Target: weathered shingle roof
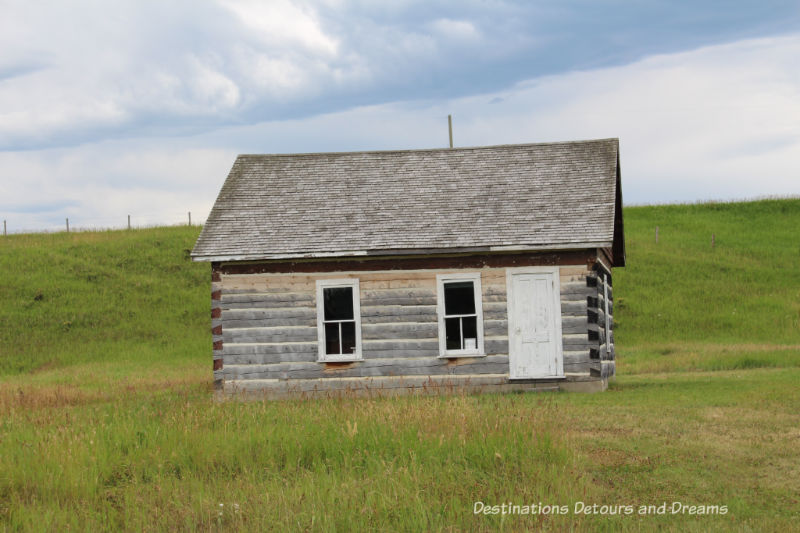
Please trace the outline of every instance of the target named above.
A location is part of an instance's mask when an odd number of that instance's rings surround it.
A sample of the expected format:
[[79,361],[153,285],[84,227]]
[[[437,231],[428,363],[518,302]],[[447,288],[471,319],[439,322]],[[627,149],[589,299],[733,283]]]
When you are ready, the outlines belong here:
[[611,245],[614,236],[615,204],[618,193],[618,139],[449,149],[276,155],[240,155],[234,163],[191,255],[197,260],[263,259],[285,257],[376,254],[401,251],[454,251],[468,249],[557,249]]

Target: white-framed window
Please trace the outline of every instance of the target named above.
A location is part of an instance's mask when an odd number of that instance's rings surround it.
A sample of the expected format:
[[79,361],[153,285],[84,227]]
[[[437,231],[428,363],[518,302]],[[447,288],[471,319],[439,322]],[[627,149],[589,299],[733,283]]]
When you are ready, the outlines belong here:
[[481,284],[480,273],[437,274],[437,308],[439,332],[440,357],[454,357],[481,356],[485,355],[484,348],[483,322],[481,296]]
[[318,280],[316,285],[317,291],[317,314],[319,357],[319,361],[350,361],[362,359],[359,286],[359,279]]

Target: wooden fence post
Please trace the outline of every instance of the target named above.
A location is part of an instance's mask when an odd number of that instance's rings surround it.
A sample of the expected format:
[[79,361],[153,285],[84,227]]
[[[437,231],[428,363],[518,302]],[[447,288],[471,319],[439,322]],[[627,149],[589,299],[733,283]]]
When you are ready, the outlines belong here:
[[6,220],[3,221],[4,229],[4,236],[8,235],[7,234]]
[[70,230],[69,229],[69,220],[70,219],[66,218],[66,231],[68,234]]
[[656,244],[658,243],[659,239],[659,226],[656,226],[655,231],[655,240]]
[[129,231],[131,228],[131,224],[130,215],[127,215],[127,225]]
[[193,225],[192,224],[191,219],[191,213],[189,210],[188,214],[188,218],[189,226]]

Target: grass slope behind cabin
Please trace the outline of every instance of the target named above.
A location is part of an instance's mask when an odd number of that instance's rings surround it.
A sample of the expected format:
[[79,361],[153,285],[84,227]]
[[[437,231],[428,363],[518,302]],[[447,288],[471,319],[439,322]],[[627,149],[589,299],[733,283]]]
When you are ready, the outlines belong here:
[[131,371],[147,372],[150,365],[207,368],[209,348],[210,270],[208,263],[192,263],[188,254],[199,232],[198,227],[164,227],[140,230],[11,235],[0,240],[0,269],[3,273],[0,296],[4,304],[0,310],[0,347],[4,360],[0,374],[15,374],[89,363],[121,365]]
[[[800,344],[800,282],[797,276],[797,266],[800,261],[800,199],[742,202],[632,207],[624,210],[628,266],[615,272],[615,333],[620,353],[620,372],[714,369],[792,365],[798,364],[796,354]],[[656,227],[660,229],[658,243],[654,240]]]
[[[16,235],[0,238],[0,360],[0,530],[384,530],[388,531],[511,530],[633,531],[663,529],[686,531],[790,531],[800,521],[800,349],[800,287],[795,273],[800,255],[800,199],[756,202],[626,208],[625,225],[629,266],[614,273],[618,378],[604,394],[527,394],[290,402],[214,402],[210,395],[209,266],[187,259],[199,228],[176,227],[126,231]],[[574,514],[579,503],[653,505],[678,501],[691,505],[728,505],[728,514],[712,516],[677,515],[609,516]],[[475,502],[569,506],[567,515],[472,515]]]

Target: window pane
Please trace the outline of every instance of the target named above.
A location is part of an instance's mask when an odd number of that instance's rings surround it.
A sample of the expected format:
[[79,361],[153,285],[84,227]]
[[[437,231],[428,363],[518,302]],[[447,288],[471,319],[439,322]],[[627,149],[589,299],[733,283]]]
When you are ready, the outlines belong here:
[[342,340],[342,354],[351,354],[355,353],[356,343],[355,326],[355,322],[342,322],[341,324]]
[[445,315],[475,314],[475,301],[474,290],[472,281],[464,281],[462,282],[450,282],[444,284]]
[[323,289],[324,301],[324,320],[351,320],[354,318],[353,311],[353,291],[352,287],[334,287]]
[[446,342],[446,350],[461,350],[460,318],[445,318]]
[[324,325],[325,329],[325,354],[340,354],[339,337],[339,323],[327,323]]
[[477,349],[477,317],[462,317],[462,334],[464,338],[464,349],[469,349],[473,350]]

